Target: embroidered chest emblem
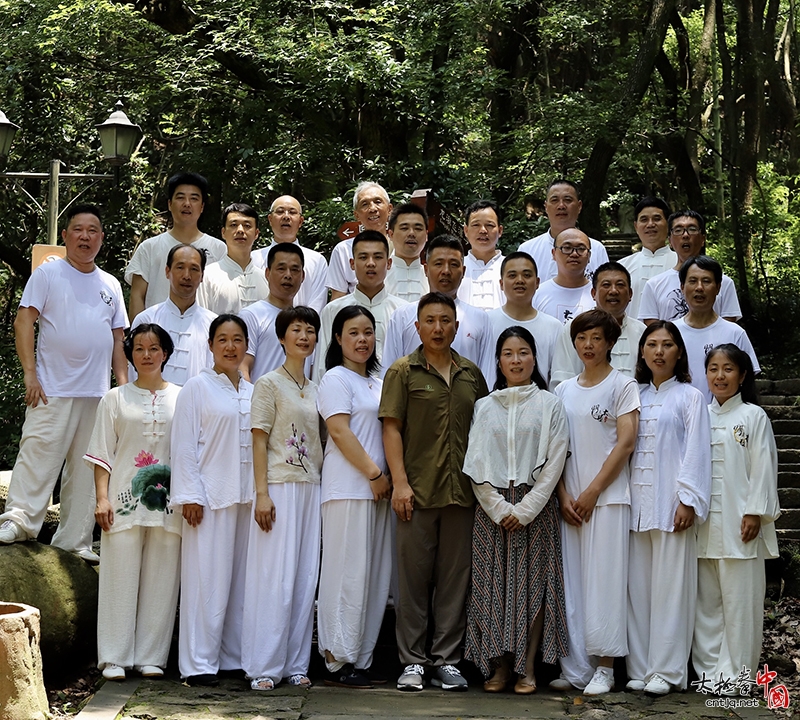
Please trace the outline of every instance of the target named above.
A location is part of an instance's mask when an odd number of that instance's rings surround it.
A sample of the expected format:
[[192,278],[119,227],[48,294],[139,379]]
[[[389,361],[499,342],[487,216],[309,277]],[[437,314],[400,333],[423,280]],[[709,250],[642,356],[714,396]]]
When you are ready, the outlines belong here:
[[746,427],[742,424],[734,426],[733,430],[733,434],[735,441],[745,448],[748,446],[749,436],[746,431]]
[[113,296],[104,289],[101,289],[99,292],[100,296],[104,303],[110,306],[113,304]]
[[602,423],[608,422],[610,419],[610,414],[608,409],[601,410],[599,404],[592,406],[591,413],[592,418]]

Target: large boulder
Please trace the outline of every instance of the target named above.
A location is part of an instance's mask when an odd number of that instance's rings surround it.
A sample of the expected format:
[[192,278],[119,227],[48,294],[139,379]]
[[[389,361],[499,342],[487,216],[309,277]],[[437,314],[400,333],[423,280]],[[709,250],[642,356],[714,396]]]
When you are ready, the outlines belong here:
[[41,650],[45,675],[49,677],[68,675],[82,668],[96,656],[96,637],[98,586],[98,571],[83,560],[72,554],[51,546],[32,541],[0,546],[0,601],[24,603],[38,608],[41,614]]

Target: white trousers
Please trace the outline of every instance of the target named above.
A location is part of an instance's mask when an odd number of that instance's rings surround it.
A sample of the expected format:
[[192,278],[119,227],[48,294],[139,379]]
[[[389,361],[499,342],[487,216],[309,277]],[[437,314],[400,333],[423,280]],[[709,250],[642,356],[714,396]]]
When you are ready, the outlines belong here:
[[103,532],[101,540],[102,561],[99,572],[98,622],[98,667],[102,669],[108,664],[114,664],[127,668],[152,665],[164,668],[167,663],[175,619],[180,581],[180,567],[181,537],[176,533],[167,531],[162,527],[135,527],[111,533]]
[[82,459],[88,447],[100,398],[58,398],[50,397],[46,406],[41,401],[35,408],[27,407],[18,454],[11,478],[5,512],[0,517],[0,524],[9,519],[23,529],[30,539],[37,537],[42,527],[51,495],[63,465],[61,488],[60,524],[50,544],[70,552],[91,550],[94,525],[95,490],[93,471]]
[[182,531],[179,656],[179,669],[182,677],[204,674],[215,674],[220,670],[241,669],[241,644],[243,601],[249,522],[253,511],[250,503],[233,505],[219,510],[205,508],[201,523],[193,529],[184,521]]
[[331,500],[322,505],[323,546],[317,612],[318,646],[323,658],[327,649],[337,661],[328,665],[329,670],[336,671],[346,663],[352,663],[358,670],[370,668],[388,599],[392,569],[391,504],[386,500],[351,499],[347,500]]
[[627,630],[628,634],[628,646],[627,669],[629,678],[648,682],[656,673],[672,685],[682,690],[686,689],[688,677],[687,669],[691,648],[697,590],[697,565],[695,528],[679,533],[656,530],[630,533]]
[[626,625],[627,621],[627,596],[630,507],[626,505],[608,505],[595,508],[590,520],[578,528],[561,521],[566,613],[569,639],[569,656],[560,660],[562,673],[573,686],[582,689],[590,682],[599,657],[620,657],[628,654]]
[[705,676],[718,681],[719,677],[736,679],[745,667],[749,670],[751,679],[755,677],[761,649],[763,630],[763,611],[766,586],[764,559],[760,557],[751,559],[698,559],[698,591],[692,657],[693,664],[698,677]]
[[310,659],[316,589],[320,562],[320,487],[314,483],[275,483],[268,488],[276,510],[276,519],[270,532],[264,532],[251,517],[244,602],[244,618],[242,642],[242,666],[249,678],[269,677],[275,682],[296,674],[307,675]]

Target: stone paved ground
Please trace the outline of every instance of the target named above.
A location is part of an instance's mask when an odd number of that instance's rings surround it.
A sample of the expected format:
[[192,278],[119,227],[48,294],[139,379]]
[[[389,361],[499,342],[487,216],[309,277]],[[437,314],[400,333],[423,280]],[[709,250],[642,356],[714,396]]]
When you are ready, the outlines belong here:
[[643,717],[658,720],[698,720],[704,718],[740,718],[744,720],[775,720],[775,716],[765,707],[730,710],[705,706],[705,697],[695,692],[677,693],[659,698],[650,698],[641,693],[618,692],[595,699],[583,698],[578,693],[562,694],[542,690],[536,696],[519,697],[512,694],[492,695],[483,693],[480,687],[471,687],[467,693],[454,693],[428,688],[419,693],[399,693],[391,684],[370,690],[355,691],[318,685],[309,690],[281,687],[270,693],[254,693],[243,680],[224,679],[217,689],[187,688],[177,680],[143,681],[125,708],[121,717],[128,720],[331,720],[379,718],[383,720],[413,718],[511,719],[542,720],[573,717],[577,720],[638,720]]

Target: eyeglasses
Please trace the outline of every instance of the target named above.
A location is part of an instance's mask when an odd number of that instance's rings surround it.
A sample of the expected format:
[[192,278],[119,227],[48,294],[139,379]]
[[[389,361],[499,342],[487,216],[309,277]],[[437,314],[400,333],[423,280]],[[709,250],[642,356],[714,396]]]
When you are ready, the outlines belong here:
[[281,208],[277,208],[271,213],[280,217],[287,215],[295,217],[301,214],[295,209],[291,208],[287,209]]
[[560,250],[563,254],[568,256],[574,253],[580,258],[591,251],[586,246],[580,245],[576,246],[570,245],[566,245],[557,246],[556,249]]
[[678,237],[682,236],[686,234],[690,236],[694,236],[701,233],[699,228],[695,226],[690,226],[686,227],[674,227],[669,231],[672,236]]

